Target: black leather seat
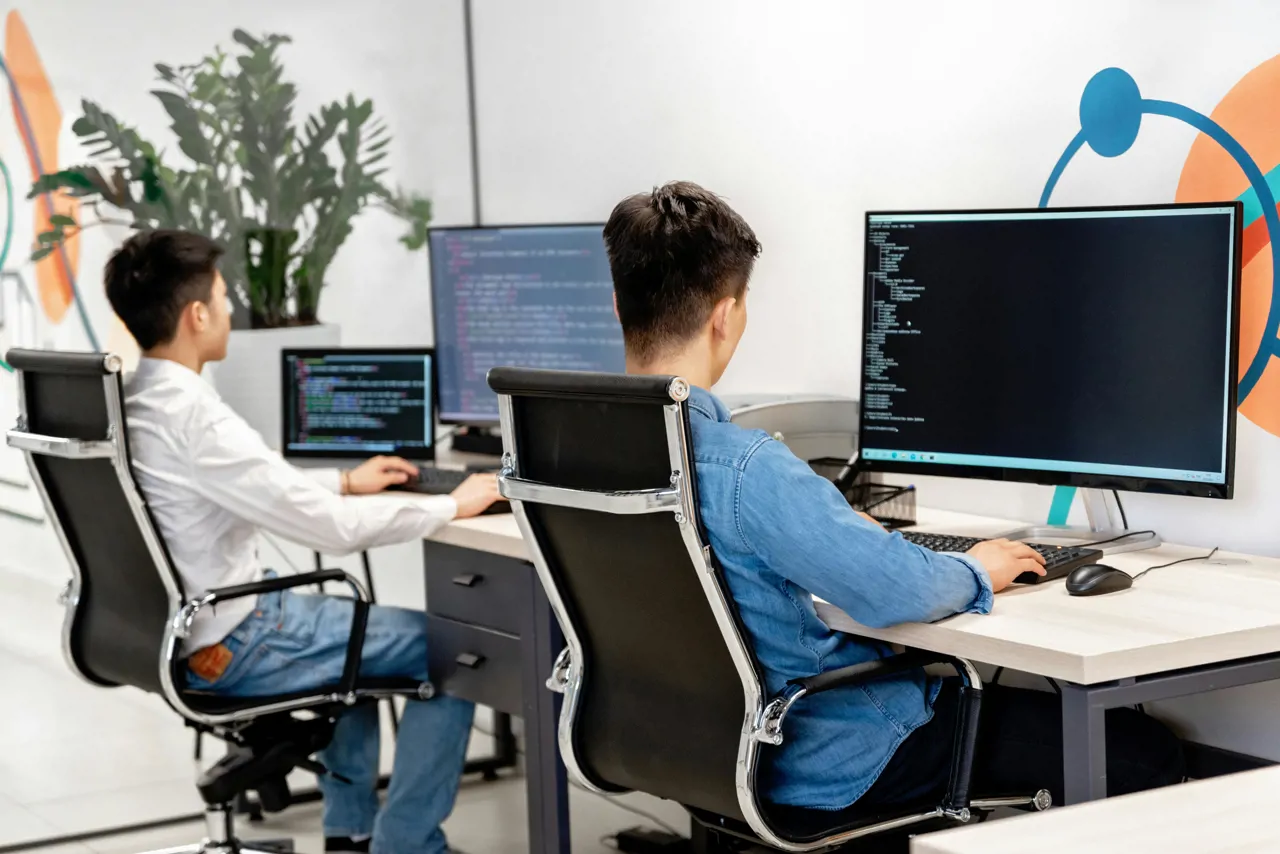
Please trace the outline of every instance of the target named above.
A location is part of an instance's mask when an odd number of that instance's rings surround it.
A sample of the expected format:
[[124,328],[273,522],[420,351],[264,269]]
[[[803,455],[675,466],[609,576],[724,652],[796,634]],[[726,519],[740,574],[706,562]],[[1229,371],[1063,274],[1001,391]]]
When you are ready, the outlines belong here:
[[[356,580],[340,570],[328,569],[213,590],[198,598],[187,597],[132,474],[123,412],[121,359],[111,354],[13,350],[5,358],[18,374],[20,413],[17,426],[6,435],[8,444],[24,452],[33,478],[74,574],[65,591],[64,654],[69,666],[85,680],[103,687],[131,686],[160,696],[193,727],[226,740],[228,756],[203,773],[196,784],[207,804],[208,838],[184,851],[197,852],[254,852],[234,839],[232,801],[246,791],[256,791],[265,810],[283,809],[290,800],[285,777],[295,766],[324,771],[309,757],[328,743],[337,717],[354,702],[395,695],[429,698],[432,687],[412,680],[362,680],[358,673],[369,599]],[[181,644],[196,613],[224,601],[279,590],[322,584],[329,581],[346,583],[357,601],[342,680],[309,692],[268,697],[227,698],[186,690]]]
[[[559,745],[568,770],[585,787],[600,792],[643,791],[681,803],[716,836],[742,838],[780,850],[808,852],[893,829],[968,821],[971,811],[1018,805],[1048,806],[1047,791],[1006,798],[972,801],[968,795],[982,687],[975,668],[964,660],[916,651],[795,681],[776,697],[765,697],[762,674],[700,520],[687,406],[688,384],[678,377],[630,376],[494,368],[488,384],[498,393],[505,451],[499,489],[509,498],[567,642],[548,685],[564,693]],[[761,751],[781,749],[787,712],[809,694],[840,689],[930,663],[950,664],[961,676],[963,688],[950,785],[941,801],[889,811],[854,808],[836,812],[771,806],[762,797],[757,776]]]

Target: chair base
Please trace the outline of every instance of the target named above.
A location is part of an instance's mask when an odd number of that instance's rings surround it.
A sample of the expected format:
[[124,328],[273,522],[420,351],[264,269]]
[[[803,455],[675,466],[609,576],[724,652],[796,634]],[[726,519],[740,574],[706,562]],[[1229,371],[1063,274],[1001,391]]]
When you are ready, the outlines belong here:
[[142,854],[292,854],[294,849],[292,840],[252,840],[245,842],[234,840],[227,843],[213,843],[207,840],[202,843],[144,852]]
[[293,854],[295,848],[293,839],[267,839],[241,840],[236,837],[234,831],[234,821],[235,811],[233,802],[207,806],[205,811],[206,833],[205,839],[199,843],[149,851],[142,854]]

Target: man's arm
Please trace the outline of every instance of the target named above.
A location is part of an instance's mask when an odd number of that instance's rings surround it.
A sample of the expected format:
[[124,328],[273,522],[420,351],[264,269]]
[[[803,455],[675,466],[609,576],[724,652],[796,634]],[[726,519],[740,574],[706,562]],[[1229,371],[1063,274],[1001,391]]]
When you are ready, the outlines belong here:
[[914,545],[854,513],[838,490],[778,442],[768,439],[756,448],[742,471],[736,511],[742,542],[774,571],[845,611],[856,621],[872,627],[885,627],[901,623],[934,621],[961,612],[989,613],[992,603],[992,581],[980,563],[967,556],[938,554]]
[[342,555],[380,545],[404,542],[430,535],[455,517],[458,505],[450,496],[370,496],[350,499],[339,495],[336,482],[325,483],[292,466],[265,445],[260,436],[240,418],[228,412],[214,417],[209,425],[202,425],[191,449],[189,474],[194,490],[214,503],[264,529],[327,554]]
[[299,470],[327,491],[337,494],[341,494],[341,470],[336,468],[308,468]]

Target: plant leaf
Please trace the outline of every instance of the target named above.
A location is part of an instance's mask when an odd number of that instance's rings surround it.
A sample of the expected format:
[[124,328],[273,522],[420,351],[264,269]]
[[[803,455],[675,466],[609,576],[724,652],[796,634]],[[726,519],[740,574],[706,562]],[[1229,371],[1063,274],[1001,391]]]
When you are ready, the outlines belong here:
[[49,224],[54,226],[71,227],[76,227],[77,224],[74,218],[61,214],[54,214],[48,218]]
[[83,173],[85,166],[42,175],[34,182],[32,188],[27,197],[31,199],[44,194],[61,190],[90,192],[96,189],[91,179]]

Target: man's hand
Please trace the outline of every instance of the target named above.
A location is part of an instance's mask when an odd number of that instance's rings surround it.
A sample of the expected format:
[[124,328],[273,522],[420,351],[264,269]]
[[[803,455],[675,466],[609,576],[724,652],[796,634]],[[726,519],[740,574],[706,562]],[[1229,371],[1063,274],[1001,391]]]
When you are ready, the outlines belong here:
[[860,511],[855,511],[857,515],[869,522],[883,529],[883,525],[868,513]]
[[993,592],[1000,592],[1011,584],[1016,577],[1024,572],[1032,572],[1039,575],[1045,575],[1045,559],[1037,552],[1025,544],[1004,539],[998,539],[979,543],[969,550],[967,554],[977,559],[990,576]]
[[498,500],[503,500],[499,494],[496,474],[482,473],[472,475],[451,493],[457,505],[456,519],[478,516]]
[[346,472],[344,479],[344,494],[355,495],[369,495],[381,492],[390,486],[406,483],[411,477],[418,477],[418,467],[399,457],[377,456]]

